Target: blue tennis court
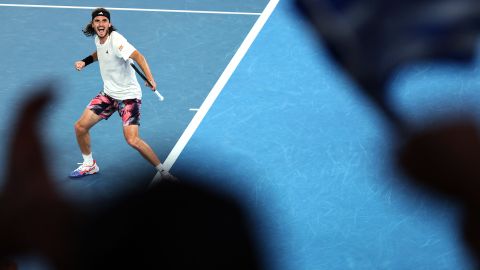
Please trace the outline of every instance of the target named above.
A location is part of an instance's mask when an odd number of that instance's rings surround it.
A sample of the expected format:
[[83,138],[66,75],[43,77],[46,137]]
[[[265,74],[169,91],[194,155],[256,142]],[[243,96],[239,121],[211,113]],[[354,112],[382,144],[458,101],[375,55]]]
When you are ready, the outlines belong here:
[[[309,27],[295,11],[291,1],[258,0],[154,1],[24,1],[0,2],[0,30],[4,57],[0,63],[2,82],[1,90],[3,123],[0,127],[1,149],[6,149],[16,110],[40,83],[51,83],[56,88],[55,96],[42,118],[44,139],[49,147],[50,168],[58,186],[73,202],[94,203],[114,198],[128,190],[150,184],[129,181],[139,171],[155,171],[140,155],[126,144],[121,131],[121,121],[116,115],[92,128],[92,148],[102,173],[80,180],[72,180],[67,177],[82,159],[75,138],[73,125],[89,101],[103,87],[97,64],[92,65],[80,72],[75,71],[73,63],[91,53],[95,48],[93,40],[82,35],[81,29],[88,22],[92,6],[111,8],[113,25],[146,57],[165,100],[161,102],[144,87],[140,136],[148,142],[173,173],[184,171],[207,176],[203,181],[228,191],[241,199],[255,222],[254,233],[259,236],[265,259],[273,270],[362,269],[467,269],[473,267],[458,234],[458,214],[454,205],[435,200],[405,184],[390,160],[393,146],[391,130],[377,110],[356,90],[354,85],[331,59]],[[445,63],[416,65],[403,70],[394,81],[393,94],[399,110],[418,122],[428,115],[479,102],[478,60],[472,68]],[[20,269],[39,269],[38,263],[26,260]],[[6,164],[3,150],[0,154],[0,164]],[[475,107],[472,112],[478,116],[480,112]]]
[[[165,160],[215,85],[259,17],[266,3],[258,3],[232,8],[232,4],[227,1],[217,5],[211,3],[204,6],[181,4],[175,7],[158,5],[155,9],[145,7],[129,9],[126,1],[115,14],[114,25],[145,55],[160,84],[161,92],[167,99],[160,104],[152,93],[144,92],[143,119],[141,133],[147,142],[151,142],[161,159]],[[31,85],[19,85],[15,76],[7,76],[5,97],[18,106],[31,86],[49,79],[56,87],[58,100],[53,102],[45,121],[46,137],[56,158],[52,162],[52,167],[61,182],[65,180],[65,189],[72,189],[76,193],[85,187],[85,183],[68,181],[65,169],[74,166],[78,158],[75,140],[71,140],[73,134],[71,127],[94,94],[103,88],[97,65],[80,72],[72,72],[72,63],[95,50],[93,40],[84,37],[81,30],[88,20],[91,9],[75,6],[48,6],[36,4],[3,6],[1,11],[3,20],[14,22],[20,12],[24,19],[14,28],[9,28],[7,23],[3,24],[5,33],[14,31],[4,44],[5,48],[18,48],[11,50],[6,65],[15,68],[14,73],[24,70],[30,70],[22,79]],[[103,185],[109,182],[114,185],[114,190],[121,190],[123,185],[135,185],[139,183],[118,183],[119,176],[134,176],[136,170],[146,170],[148,165],[141,158],[137,159],[125,143],[118,121],[103,121],[101,127],[92,133],[95,154],[103,167],[101,175],[93,176],[88,185]],[[128,167],[118,163],[115,157],[123,156],[129,161]],[[24,41],[26,45],[18,47],[15,34]],[[101,189],[86,188],[86,196]],[[104,194],[94,194],[96,198],[109,195],[111,190]],[[43,31],[37,31],[30,26],[38,26]],[[17,29],[32,29],[26,33]],[[109,7],[115,4],[106,2],[105,6]]]

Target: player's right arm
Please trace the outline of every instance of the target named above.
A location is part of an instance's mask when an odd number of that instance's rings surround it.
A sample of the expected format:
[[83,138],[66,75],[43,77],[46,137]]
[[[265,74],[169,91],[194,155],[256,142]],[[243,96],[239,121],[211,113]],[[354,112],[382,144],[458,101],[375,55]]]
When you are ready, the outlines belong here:
[[96,51],[90,55],[82,60],[78,61],[76,61],[74,67],[75,65],[76,70],[80,71],[81,70],[86,66],[91,63],[98,60],[97,53]]

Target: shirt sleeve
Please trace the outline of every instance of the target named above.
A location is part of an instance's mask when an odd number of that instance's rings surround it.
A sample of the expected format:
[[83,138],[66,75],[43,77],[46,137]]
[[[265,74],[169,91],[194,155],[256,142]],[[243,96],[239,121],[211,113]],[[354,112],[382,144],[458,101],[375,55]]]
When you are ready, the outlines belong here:
[[134,46],[129,43],[121,34],[117,33],[114,31],[111,36],[112,40],[112,43],[114,50],[115,55],[119,57],[124,59],[125,61],[128,60],[132,53],[136,50]]

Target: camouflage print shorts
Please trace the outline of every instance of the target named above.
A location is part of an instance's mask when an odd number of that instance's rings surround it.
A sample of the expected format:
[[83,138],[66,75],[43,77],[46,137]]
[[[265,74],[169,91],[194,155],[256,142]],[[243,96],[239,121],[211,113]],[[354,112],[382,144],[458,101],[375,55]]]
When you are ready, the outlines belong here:
[[122,120],[123,126],[134,125],[140,125],[140,117],[141,99],[116,100],[106,94],[102,92],[90,101],[87,107],[89,109],[101,117],[106,120],[117,110]]

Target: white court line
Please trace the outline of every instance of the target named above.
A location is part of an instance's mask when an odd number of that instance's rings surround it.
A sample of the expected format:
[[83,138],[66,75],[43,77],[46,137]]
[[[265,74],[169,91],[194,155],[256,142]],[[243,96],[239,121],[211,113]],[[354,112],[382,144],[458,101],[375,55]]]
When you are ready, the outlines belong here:
[[[126,8],[104,7],[108,10],[129,11],[152,12],[180,13],[187,13],[206,14],[210,14],[233,15],[245,15],[258,16],[262,13],[240,12],[216,11],[192,10],[185,10],[163,9],[154,9],[132,8]],[[12,7],[35,8],[41,8],[64,9],[94,9],[98,7],[82,6],[69,6],[47,5],[40,5],[20,4],[16,4],[0,3],[0,7]]]
[[[173,165],[198,127],[208,111],[224,87],[238,65],[243,58],[264,25],[272,13],[279,1],[280,0],[271,0],[266,7],[254,25],[229,63],[224,71],[219,78],[195,115],[164,162],[164,166],[166,170],[170,170]],[[158,172],[152,181],[152,184],[160,179],[160,175]]]
[[189,111],[197,111],[200,109],[198,108],[190,108]]

